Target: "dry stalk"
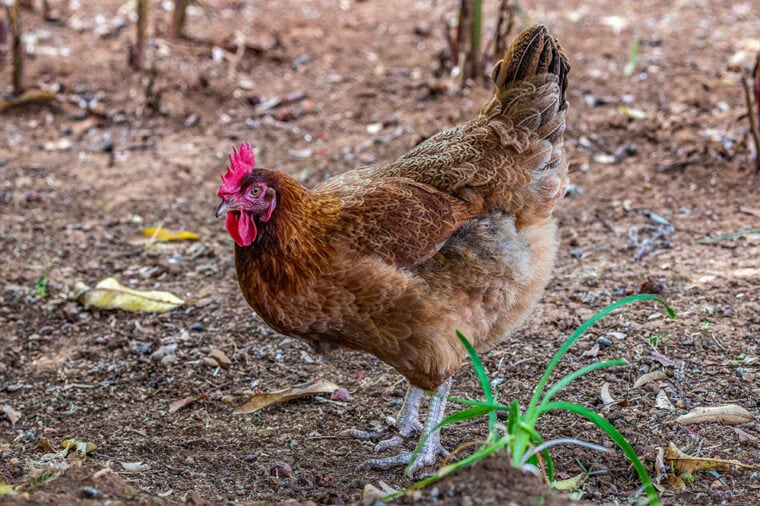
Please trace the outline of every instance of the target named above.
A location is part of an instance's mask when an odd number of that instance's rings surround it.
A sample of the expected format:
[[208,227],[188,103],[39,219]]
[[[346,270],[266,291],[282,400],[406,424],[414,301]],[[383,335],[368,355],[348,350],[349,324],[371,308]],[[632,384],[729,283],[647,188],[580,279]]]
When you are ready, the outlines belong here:
[[504,56],[506,52],[508,38],[514,27],[516,7],[513,0],[500,0],[499,13],[494,38],[495,41],[493,59],[494,62],[501,60]]
[[130,55],[130,65],[137,70],[143,70],[145,67],[145,40],[147,32],[148,16],[148,0],[137,0],[136,8],[138,17],[136,31],[136,40]]
[[742,76],[741,82],[743,87],[748,118],[750,129],[750,136],[752,137],[755,149],[755,172],[760,174],[760,131],[758,127],[758,123],[760,119],[760,53],[758,53],[752,75],[752,84],[751,89],[746,76]]
[[11,40],[12,68],[11,79],[13,90],[13,94],[17,96],[21,95],[23,91],[22,80],[23,82],[23,67],[24,63],[23,58],[23,48],[21,22],[19,10],[20,2],[16,0],[9,5],[5,5],[6,14]]
[[174,8],[171,21],[170,34],[174,39],[184,38],[184,32],[186,21],[186,11],[189,1],[187,0],[174,0]]

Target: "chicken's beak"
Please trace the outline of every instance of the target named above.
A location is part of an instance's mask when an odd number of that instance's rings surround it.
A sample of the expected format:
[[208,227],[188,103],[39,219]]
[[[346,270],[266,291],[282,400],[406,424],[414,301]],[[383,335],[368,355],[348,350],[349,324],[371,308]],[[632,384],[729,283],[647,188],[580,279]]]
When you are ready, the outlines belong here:
[[233,206],[230,201],[224,200],[222,200],[222,201],[218,206],[215,214],[217,218],[225,214],[229,211],[233,209]]

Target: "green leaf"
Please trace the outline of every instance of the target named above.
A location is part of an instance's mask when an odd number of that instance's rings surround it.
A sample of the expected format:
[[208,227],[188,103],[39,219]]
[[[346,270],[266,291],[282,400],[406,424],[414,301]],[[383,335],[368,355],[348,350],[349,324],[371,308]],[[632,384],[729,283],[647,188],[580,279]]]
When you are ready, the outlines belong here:
[[[456,330],[456,335],[465,348],[472,362],[473,366],[482,388],[486,399],[491,404],[495,404],[495,398],[485,369],[475,349],[463,334],[458,330]],[[496,411],[489,413],[489,437],[495,437]]]
[[627,361],[623,359],[616,359],[607,361],[591,364],[569,374],[563,378],[547,391],[540,403],[544,404],[550,401],[553,396],[573,381],[593,371],[609,367],[626,365]]

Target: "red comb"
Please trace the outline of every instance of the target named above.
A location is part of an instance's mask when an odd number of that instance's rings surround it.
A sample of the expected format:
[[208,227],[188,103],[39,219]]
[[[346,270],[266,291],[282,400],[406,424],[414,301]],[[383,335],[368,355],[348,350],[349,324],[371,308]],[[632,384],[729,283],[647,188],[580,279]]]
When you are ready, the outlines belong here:
[[225,174],[221,175],[222,181],[217,195],[221,198],[235,194],[240,191],[240,185],[243,177],[251,172],[255,165],[255,161],[252,147],[250,143],[242,143],[238,151],[233,145],[233,153],[229,155],[230,164],[227,166],[227,170]]

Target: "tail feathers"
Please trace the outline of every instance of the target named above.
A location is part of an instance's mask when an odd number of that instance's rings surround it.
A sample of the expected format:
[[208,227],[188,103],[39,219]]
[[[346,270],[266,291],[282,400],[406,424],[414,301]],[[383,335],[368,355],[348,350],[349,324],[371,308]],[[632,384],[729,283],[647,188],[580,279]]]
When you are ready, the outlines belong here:
[[523,31],[509,48],[503,60],[497,63],[494,68],[491,76],[497,88],[496,94],[502,103],[515,94],[510,92],[513,87],[522,87],[521,82],[530,83],[536,86],[541,86],[549,82],[556,82],[559,86],[559,93],[557,99],[559,103],[558,110],[563,110],[567,107],[565,97],[567,86],[567,75],[570,68],[566,57],[557,41],[543,25],[536,25]]
[[[570,67],[566,57],[557,41],[543,25],[536,25],[522,32],[510,47],[503,60],[496,64],[492,73],[492,78],[496,86],[495,96],[483,111],[497,131],[507,128],[512,130],[511,136],[502,136],[502,142],[508,142],[514,151],[512,157],[519,167],[530,175],[530,181],[522,193],[524,207],[517,213],[519,226],[549,217],[557,201],[563,197],[568,180],[568,166],[563,147],[563,135],[565,128],[567,77]],[[523,142],[514,142],[522,137]]]

